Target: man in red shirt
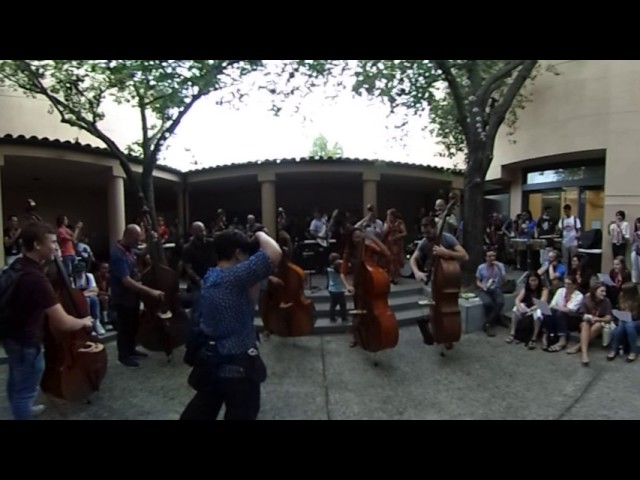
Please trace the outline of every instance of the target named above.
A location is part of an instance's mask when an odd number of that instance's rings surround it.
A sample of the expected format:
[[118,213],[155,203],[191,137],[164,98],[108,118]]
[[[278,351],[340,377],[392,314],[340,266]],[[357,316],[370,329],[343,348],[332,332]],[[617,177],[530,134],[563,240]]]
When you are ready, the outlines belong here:
[[61,215],[56,218],[57,228],[57,239],[60,250],[60,254],[62,258],[62,262],[69,276],[71,277],[76,259],[75,243],[77,242],[78,236],[83,226],[81,220],[77,223],[73,232],[67,227],[68,219],[65,215]]
[[167,240],[170,234],[170,232],[165,223],[164,217],[158,217],[157,221],[158,227],[157,225],[159,240],[160,238],[161,243],[165,243]]

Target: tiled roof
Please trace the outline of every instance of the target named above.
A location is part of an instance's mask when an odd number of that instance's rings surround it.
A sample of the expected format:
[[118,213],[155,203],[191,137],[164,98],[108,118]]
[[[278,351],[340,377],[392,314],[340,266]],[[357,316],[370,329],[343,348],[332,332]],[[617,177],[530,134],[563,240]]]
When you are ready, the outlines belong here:
[[[157,169],[183,176],[218,170],[246,168],[258,165],[274,165],[311,162],[322,162],[327,163],[336,162],[361,163],[379,165],[390,165],[402,167],[417,167],[431,171],[443,173],[447,172],[460,175],[465,172],[460,169],[453,169],[416,163],[368,159],[342,157],[337,158],[304,157],[302,158],[270,159],[248,162],[219,165],[184,171],[164,165],[157,165]],[[106,147],[99,147],[89,144],[83,144],[79,142],[64,141],[42,137],[5,134],[0,139],[0,143],[18,145],[28,145],[59,148],[114,157]],[[129,160],[140,165],[142,161],[136,157],[128,156]]]
[[[16,136],[9,134],[0,137],[0,143],[4,144],[23,145],[37,146],[59,148],[70,150],[107,156],[113,158],[113,154],[105,147],[99,147],[89,144],[83,144],[79,142],[63,141],[56,139],[50,139],[46,137],[39,137],[33,136],[27,137],[23,135]],[[162,165],[157,165],[156,169],[180,175],[184,173],[180,170],[170,167]],[[140,159],[129,155],[128,158],[132,163],[142,164]]]
[[459,174],[463,174],[465,170],[426,165],[421,163],[390,161],[375,159],[368,159],[341,157],[337,158],[309,157],[301,158],[271,159],[248,162],[228,164],[220,165],[189,170],[185,172],[188,175],[224,169],[238,168],[272,164],[275,165],[296,163],[317,162],[329,163],[334,162],[360,163],[382,165],[389,165],[403,167],[418,167],[435,172]]

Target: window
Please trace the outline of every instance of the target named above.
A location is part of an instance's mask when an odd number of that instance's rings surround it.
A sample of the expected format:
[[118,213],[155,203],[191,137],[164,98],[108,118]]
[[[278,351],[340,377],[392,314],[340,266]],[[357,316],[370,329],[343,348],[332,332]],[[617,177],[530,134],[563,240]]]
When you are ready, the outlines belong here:
[[605,169],[605,165],[593,165],[568,168],[562,168],[543,170],[527,173],[523,183],[530,185],[535,184],[562,182],[591,179],[601,179],[604,183]]

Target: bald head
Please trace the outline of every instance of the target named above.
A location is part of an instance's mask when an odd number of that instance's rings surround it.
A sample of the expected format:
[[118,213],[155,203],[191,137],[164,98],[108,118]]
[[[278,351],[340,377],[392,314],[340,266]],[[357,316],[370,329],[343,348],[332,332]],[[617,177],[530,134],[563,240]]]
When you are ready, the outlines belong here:
[[125,229],[122,240],[122,243],[128,246],[136,246],[140,241],[142,234],[142,230],[138,225],[134,224],[129,224]]
[[446,203],[443,199],[437,199],[435,205],[435,210],[438,212],[443,212],[446,208],[447,204]]
[[205,235],[205,227],[203,223],[198,221],[194,222],[193,222],[190,228],[191,235],[199,240],[203,239]]

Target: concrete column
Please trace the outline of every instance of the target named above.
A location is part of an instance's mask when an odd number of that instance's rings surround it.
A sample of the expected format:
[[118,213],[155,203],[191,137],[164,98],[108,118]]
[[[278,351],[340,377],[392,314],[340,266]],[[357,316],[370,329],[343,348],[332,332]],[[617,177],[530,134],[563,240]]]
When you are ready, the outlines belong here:
[[189,233],[190,228],[192,223],[190,213],[190,190],[188,186],[185,186],[184,193],[184,213],[186,233]]
[[108,179],[107,188],[107,199],[108,221],[110,247],[118,240],[120,239],[126,226],[124,177],[115,174]]
[[521,170],[515,170],[510,173],[509,178],[511,182],[510,187],[510,212],[511,218],[515,218],[516,215],[522,211],[522,200],[523,195],[522,184],[522,174]]
[[[4,221],[5,215],[3,207],[3,201],[2,203],[3,198],[2,179],[2,172],[4,164],[4,155],[0,155],[0,232],[4,232]],[[0,269],[6,265],[6,260],[4,252],[4,243],[2,243],[3,252],[0,256]],[[4,239],[4,233],[3,236]]]
[[377,211],[379,207],[377,200],[377,189],[378,183],[380,179],[380,174],[377,172],[364,171],[363,174],[363,204],[362,208],[363,212],[363,215],[367,215],[366,208],[368,204],[373,204]]
[[185,205],[185,194],[186,194],[184,185],[181,184],[176,187],[177,205],[177,213],[178,227],[179,229],[178,234],[181,239],[189,228],[186,224]]
[[258,175],[258,179],[261,184],[261,210],[262,224],[268,229],[270,234],[275,237],[277,229],[276,212],[277,208],[276,197],[276,178],[274,172],[266,172]]

